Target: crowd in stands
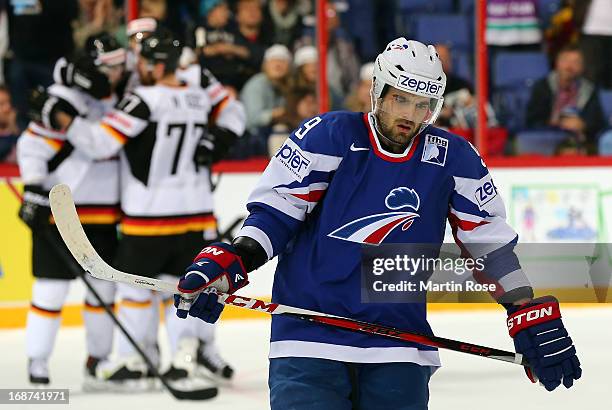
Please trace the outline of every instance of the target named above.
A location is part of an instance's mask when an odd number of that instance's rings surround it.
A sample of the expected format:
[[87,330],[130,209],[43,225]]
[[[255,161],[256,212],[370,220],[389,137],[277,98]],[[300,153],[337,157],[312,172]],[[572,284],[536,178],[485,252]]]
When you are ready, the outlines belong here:
[[[557,155],[612,155],[612,2],[608,0],[488,0],[486,30],[490,67],[490,103],[486,108],[490,154],[505,155],[530,154]],[[237,158],[270,155],[296,126],[318,112],[316,93],[318,52],[315,47],[314,0],[139,0],[139,17],[153,17],[172,30],[189,51],[183,54],[185,61],[198,61],[211,71],[247,108],[248,133],[233,149],[231,156]],[[474,0],[329,0],[327,6],[329,45],[327,59],[330,108],[369,111],[372,61],[388,41],[400,35],[436,45],[448,76],[444,107],[437,123],[471,139],[477,122],[474,83]],[[127,42],[124,0],[0,0],[0,161],[14,161],[14,146],[19,134],[27,125],[28,94],[38,85],[49,86],[53,81],[53,67],[57,59],[71,54],[93,33],[104,31],[111,33],[125,46]]]

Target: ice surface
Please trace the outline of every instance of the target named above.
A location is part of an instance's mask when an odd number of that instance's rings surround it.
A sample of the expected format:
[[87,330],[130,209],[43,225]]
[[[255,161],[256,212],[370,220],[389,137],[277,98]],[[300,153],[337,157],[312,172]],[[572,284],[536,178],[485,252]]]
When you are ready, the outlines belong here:
[[[567,390],[562,387],[551,393],[528,381],[520,367],[510,364],[453,352],[442,352],[443,367],[432,378],[430,385],[430,410],[507,409],[603,409],[609,400],[605,395],[609,389],[609,373],[612,366],[612,308],[570,308],[563,310],[564,319],[576,344],[585,374],[573,389]],[[219,397],[207,402],[178,402],[164,392],[140,394],[83,393],[81,389],[82,371],[85,357],[83,328],[61,328],[50,364],[53,387],[70,389],[70,406],[53,406],[90,410],[127,409],[168,410],[180,405],[180,409],[268,409],[267,364],[269,325],[267,320],[222,321],[218,331],[219,348],[225,357],[230,357],[237,372],[231,387],[222,387]],[[503,310],[498,311],[438,312],[430,314],[429,318],[437,334],[441,336],[512,350],[512,344],[505,331]],[[0,331],[0,388],[28,388],[23,330]],[[11,405],[10,409],[40,408],[39,406]],[[166,351],[165,334],[161,331],[162,351]]]

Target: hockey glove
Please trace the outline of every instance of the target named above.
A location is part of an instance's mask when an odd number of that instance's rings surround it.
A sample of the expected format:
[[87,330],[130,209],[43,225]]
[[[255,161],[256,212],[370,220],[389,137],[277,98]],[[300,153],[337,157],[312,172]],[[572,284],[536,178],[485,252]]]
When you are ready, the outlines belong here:
[[525,368],[528,377],[534,382],[537,381],[532,372],[548,391],[552,391],[562,383],[566,388],[570,388],[574,381],[581,377],[582,372],[575,348],[562,321],[558,301],[552,296],[545,296],[533,300],[520,306],[513,306],[507,307],[508,311],[507,323],[510,335],[514,340],[516,352],[524,355],[532,368]]
[[22,203],[18,214],[21,220],[33,230],[41,228],[49,225],[49,220],[51,213],[49,202],[48,192],[38,185],[25,185]]
[[39,85],[34,89],[31,92],[28,98],[28,116],[30,120],[36,123],[43,124],[43,117],[42,113],[45,104],[49,97],[45,87]]
[[206,131],[200,140],[194,156],[194,159],[197,165],[205,166],[209,166],[225,157],[238,137],[234,132],[222,127],[210,125],[207,132]]
[[183,293],[194,294],[201,292],[192,304],[188,311],[179,307],[181,300],[180,295],[175,295],[174,303],[177,308],[177,317],[186,318],[188,314],[201,319],[209,323],[213,323],[217,321],[223,309],[224,305],[218,302],[218,297],[215,290],[231,294],[248,284],[248,276],[242,260],[232,245],[220,242],[216,242],[206,247],[198,254],[193,263],[186,270],[186,274],[179,280],[178,290]]
[[69,87],[74,87],[78,88],[97,99],[102,99],[110,96],[112,92],[110,83],[107,76],[98,70],[98,68],[90,61],[89,57],[83,55],[76,58],[75,62],[69,61],[64,67],[60,68],[59,75],[63,84]]

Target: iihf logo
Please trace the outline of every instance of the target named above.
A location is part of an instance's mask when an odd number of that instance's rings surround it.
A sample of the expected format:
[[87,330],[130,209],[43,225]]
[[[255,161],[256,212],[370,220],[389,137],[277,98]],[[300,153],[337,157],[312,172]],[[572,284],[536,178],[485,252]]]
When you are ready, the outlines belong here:
[[385,199],[385,205],[392,210],[397,210],[405,208],[411,209],[416,212],[406,211],[389,212],[367,216],[350,222],[328,234],[329,237],[360,243],[375,244],[380,244],[397,227],[401,225],[402,231],[406,231],[412,224],[415,218],[419,217],[418,211],[420,204],[420,200],[419,196],[415,190],[405,187],[400,187],[392,189]]
[[437,136],[428,134],[427,133],[422,156],[421,161],[424,162],[436,165],[443,166],[445,165],[448,149],[448,139]]

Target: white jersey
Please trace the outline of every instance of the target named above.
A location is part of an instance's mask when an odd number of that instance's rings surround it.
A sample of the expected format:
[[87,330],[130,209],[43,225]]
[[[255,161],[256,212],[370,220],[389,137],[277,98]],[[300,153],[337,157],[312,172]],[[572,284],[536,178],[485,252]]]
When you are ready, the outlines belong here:
[[54,130],[53,121],[49,114],[56,105],[62,110],[82,118],[93,121],[99,120],[116,102],[115,98],[100,101],[81,91],[57,83],[47,89],[49,97],[43,110],[42,124],[31,122],[18,140],[17,155],[21,177],[24,184],[37,184],[48,190],[58,183],[70,185],[82,223],[102,224],[118,222],[119,216],[119,191],[118,160],[116,156],[111,155],[93,160],[84,152],[67,141],[64,133]]
[[216,222],[212,213],[213,207],[209,168],[197,166],[193,158],[200,139],[207,130],[208,117],[213,108],[211,101],[206,92],[199,87],[154,85],[156,86],[139,86],[131,93],[127,94],[117,106],[104,116],[100,123],[93,123],[76,118],[68,131],[68,139],[94,157],[105,157],[121,151],[121,205],[124,215],[121,226],[124,235],[153,236],[180,234],[192,231],[204,231],[206,238],[214,239],[216,232]]
[[[214,76],[208,69],[204,68],[198,64],[192,64],[183,69],[177,69],[176,76],[178,80],[192,87],[198,87],[205,91],[210,101],[212,107],[209,116],[209,123],[215,123],[217,126],[225,128],[240,136],[244,133],[246,124],[246,115],[242,103],[231,97],[225,88]],[[126,87],[126,92],[132,92],[141,85],[138,74],[136,71],[132,71]]]

